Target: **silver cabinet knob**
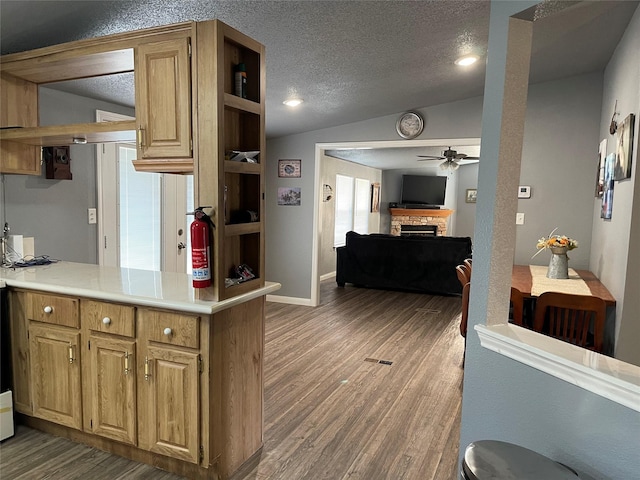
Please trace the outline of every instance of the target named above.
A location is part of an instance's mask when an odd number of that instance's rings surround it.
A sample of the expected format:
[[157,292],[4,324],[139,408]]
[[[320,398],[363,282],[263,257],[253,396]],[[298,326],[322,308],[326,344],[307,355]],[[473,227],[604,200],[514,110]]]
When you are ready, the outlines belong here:
[[44,313],[45,313],[49,314],[53,312],[53,307],[46,305],[43,309]]
[[163,333],[168,336],[172,334],[172,332],[171,328],[168,327],[163,330]]
[[102,323],[105,325],[110,325],[111,321],[112,320],[108,317],[104,317],[102,320]]

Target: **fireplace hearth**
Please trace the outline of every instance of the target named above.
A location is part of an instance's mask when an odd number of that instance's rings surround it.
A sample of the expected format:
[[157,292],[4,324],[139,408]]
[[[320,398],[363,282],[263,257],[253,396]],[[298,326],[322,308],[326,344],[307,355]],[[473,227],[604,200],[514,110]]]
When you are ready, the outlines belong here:
[[428,236],[437,236],[438,226],[436,225],[401,225],[400,232],[401,236],[413,235]]

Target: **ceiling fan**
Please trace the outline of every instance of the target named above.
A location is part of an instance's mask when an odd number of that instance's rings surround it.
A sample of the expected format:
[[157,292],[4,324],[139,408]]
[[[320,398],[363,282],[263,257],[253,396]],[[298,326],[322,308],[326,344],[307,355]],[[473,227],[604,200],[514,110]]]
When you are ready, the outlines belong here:
[[441,156],[417,155],[421,158],[417,161],[438,160],[445,160],[438,166],[443,170],[449,169],[452,170],[457,170],[460,165],[459,160],[479,160],[479,157],[469,156],[463,153],[459,153],[455,150],[453,150],[449,147],[443,151]]

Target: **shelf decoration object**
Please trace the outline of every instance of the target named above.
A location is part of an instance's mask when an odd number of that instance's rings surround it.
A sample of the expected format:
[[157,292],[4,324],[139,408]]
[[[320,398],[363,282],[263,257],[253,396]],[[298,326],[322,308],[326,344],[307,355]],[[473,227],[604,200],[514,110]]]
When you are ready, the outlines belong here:
[[301,159],[280,159],[278,162],[278,177],[283,178],[301,178]]
[[568,279],[568,259],[567,252],[578,247],[577,241],[564,235],[553,235],[557,228],[550,233],[548,237],[543,237],[539,239],[536,245],[538,251],[532,258],[539,254],[542,250],[549,249],[552,254],[547,273],[547,278],[558,279]]

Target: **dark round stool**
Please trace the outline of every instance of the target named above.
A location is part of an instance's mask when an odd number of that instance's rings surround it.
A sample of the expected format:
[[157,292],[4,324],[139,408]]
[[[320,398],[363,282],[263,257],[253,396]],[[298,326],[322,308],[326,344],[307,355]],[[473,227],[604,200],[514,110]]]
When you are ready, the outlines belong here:
[[580,478],[575,471],[538,453],[520,446],[506,442],[491,440],[482,440],[468,444],[462,461],[461,478],[465,480],[487,480],[491,479],[510,480],[576,480]]

